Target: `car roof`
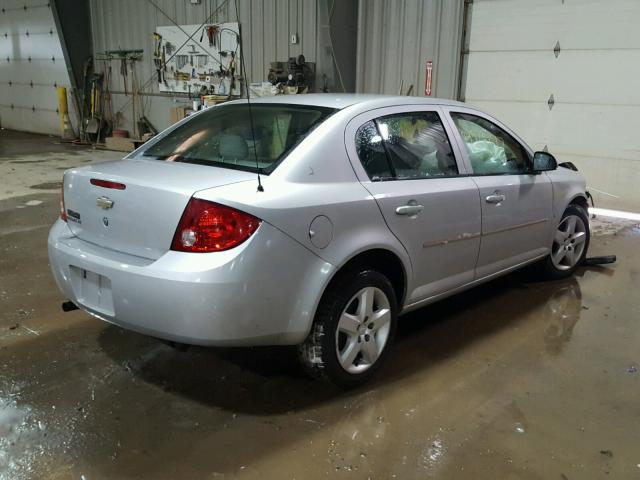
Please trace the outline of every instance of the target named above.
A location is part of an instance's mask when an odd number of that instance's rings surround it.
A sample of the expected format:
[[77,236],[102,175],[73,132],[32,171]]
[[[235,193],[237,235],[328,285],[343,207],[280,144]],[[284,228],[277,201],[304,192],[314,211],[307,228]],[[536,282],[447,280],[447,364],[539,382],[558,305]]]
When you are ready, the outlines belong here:
[[[448,99],[425,97],[369,94],[337,93],[315,93],[311,94],[280,95],[264,97],[257,97],[251,98],[251,103],[267,103],[304,105],[342,109],[353,105],[377,107],[412,104],[413,105],[447,105],[468,106],[463,103]],[[237,102],[246,102],[246,99],[242,99]]]

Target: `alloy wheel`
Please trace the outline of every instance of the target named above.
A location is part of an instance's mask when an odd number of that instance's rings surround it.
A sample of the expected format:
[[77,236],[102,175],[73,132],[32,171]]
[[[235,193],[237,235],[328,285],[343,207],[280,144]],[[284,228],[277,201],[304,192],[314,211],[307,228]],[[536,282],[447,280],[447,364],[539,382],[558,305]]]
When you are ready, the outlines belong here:
[[381,289],[374,287],[365,287],[355,294],[347,304],[340,317],[335,335],[336,349],[338,360],[343,369],[352,374],[362,373],[375,363],[384,349],[388,340],[391,326],[391,312],[389,299]]
[[586,227],[583,219],[576,215],[568,215],[560,223],[555,233],[551,256],[552,263],[556,269],[563,271],[572,269],[580,260],[584,251],[587,237]]

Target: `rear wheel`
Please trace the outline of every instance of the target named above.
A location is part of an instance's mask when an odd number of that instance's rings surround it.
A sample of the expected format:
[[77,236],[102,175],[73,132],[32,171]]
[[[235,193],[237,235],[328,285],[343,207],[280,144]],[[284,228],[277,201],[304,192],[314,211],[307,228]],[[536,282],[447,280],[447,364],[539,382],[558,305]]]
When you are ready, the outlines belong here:
[[583,261],[587,252],[590,239],[590,235],[588,215],[582,207],[575,205],[570,205],[564,213],[560,222],[555,232],[551,251],[543,265],[544,272],[547,277],[554,279],[564,278],[570,276]]
[[308,372],[315,376],[333,383],[342,388],[351,388],[366,382],[381,365],[387,353],[395,333],[397,312],[397,303],[393,289],[388,279],[380,273],[370,269],[362,268],[345,274],[326,292],[319,306],[311,332],[306,340],[299,348],[301,361]]

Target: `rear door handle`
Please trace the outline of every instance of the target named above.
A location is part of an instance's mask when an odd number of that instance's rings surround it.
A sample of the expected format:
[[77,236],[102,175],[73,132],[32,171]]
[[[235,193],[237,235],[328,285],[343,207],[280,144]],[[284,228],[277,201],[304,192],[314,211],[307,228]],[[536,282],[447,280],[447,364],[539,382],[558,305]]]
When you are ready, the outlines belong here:
[[506,197],[504,196],[506,195],[500,194],[495,193],[486,197],[486,202],[492,204],[498,204],[504,201]]
[[421,213],[425,206],[414,204],[416,205],[410,204],[406,205],[397,207],[395,211],[397,215],[413,216]]

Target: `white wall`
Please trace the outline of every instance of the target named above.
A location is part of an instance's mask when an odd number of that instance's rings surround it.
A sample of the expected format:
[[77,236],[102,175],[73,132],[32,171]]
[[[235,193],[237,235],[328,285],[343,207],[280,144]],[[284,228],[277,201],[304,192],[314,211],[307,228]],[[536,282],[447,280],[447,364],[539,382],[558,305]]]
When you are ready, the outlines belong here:
[[[578,1],[538,0],[477,0],[472,3],[464,97],[465,101],[491,113],[511,126],[534,148],[541,149],[546,145],[559,161],[573,161],[587,178],[588,186],[600,206],[640,211],[640,65],[640,0],[584,0]],[[556,104],[550,109],[547,102],[552,93]],[[558,41],[561,49],[557,59],[553,50]]]
[[58,105],[55,85],[67,87],[69,111],[73,114],[73,107],[70,96],[70,82],[51,9],[45,0],[8,0],[1,3],[5,12],[0,12],[0,125],[5,128],[40,133],[60,135],[59,117],[56,112]]

